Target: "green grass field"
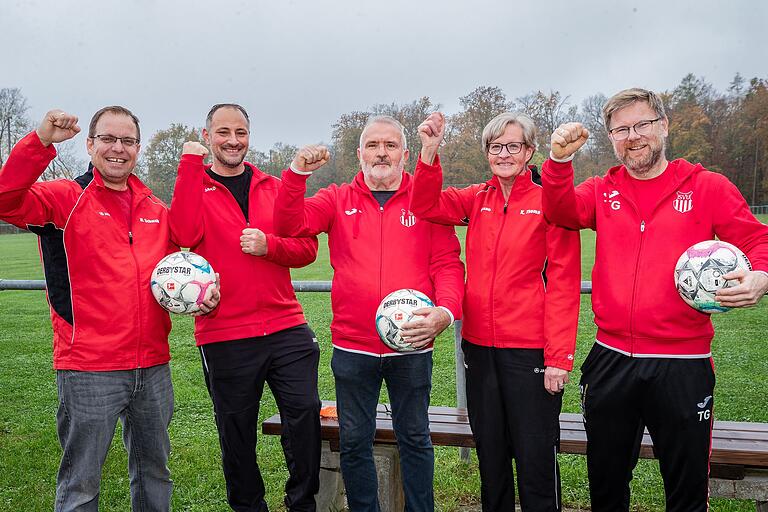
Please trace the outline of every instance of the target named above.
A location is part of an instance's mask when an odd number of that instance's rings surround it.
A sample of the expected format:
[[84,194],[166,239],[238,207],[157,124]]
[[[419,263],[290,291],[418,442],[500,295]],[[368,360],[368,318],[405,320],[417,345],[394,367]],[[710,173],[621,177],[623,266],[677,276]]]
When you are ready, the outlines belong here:
[[[55,433],[56,391],[51,361],[51,332],[48,309],[43,291],[5,291],[0,296],[0,510],[39,511],[52,509],[60,450]],[[219,449],[211,406],[204,384],[190,318],[174,318],[171,345],[176,407],[171,429],[172,451],[170,464],[175,486],[173,505],[175,511],[227,511],[224,483],[221,473]],[[768,422],[763,383],[768,376],[768,344],[766,338],[768,299],[756,308],[715,316],[717,335],[712,346],[717,367],[716,419]],[[437,448],[435,487],[438,510],[454,510],[463,505],[479,503],[479,476],[475,457],[468,465],[460,461],[457,448]],[[42,279],[34,235],[0,235],[1,279]],[[331,317],[328,293],[303,293],[298,296],[321,343],[320,398],[334,399],[333,381],[329,365],[330,354],[329,325]],[[126,457],[118,431],[103,472],[101,509],[109,512],[130,510]],[[456,405],[452,331],[443,334],[435,345],[432,405]],[[282,488],[287,476],[278,438],[272,436],[260,437],[258,452],[271,510],[282,510]],[[656,461],[640,461],[633,484],[633,510],[663,511],[663,494]],[[589,506],[585,461],[581,456],[560,456],[564,502],[573,507]],[[571,378],[576,383],[579,378],[578,367],[590,348],[595,332],[588,297],[583,295],[576,368]],[[330,279],[327,248],[323,238],[317,263],[294,272],[294,279],[307,280]],[[588,280],[593,257],[594,233],[583,232],[583,276]],[[717,511],[754,511],[754,503],[714,499],[711,508]],[[565,390],[564,411],[579,412],[577,387],[572,384]],[[261,408],[262,419],[277,412],[271,394],[266,391]]]

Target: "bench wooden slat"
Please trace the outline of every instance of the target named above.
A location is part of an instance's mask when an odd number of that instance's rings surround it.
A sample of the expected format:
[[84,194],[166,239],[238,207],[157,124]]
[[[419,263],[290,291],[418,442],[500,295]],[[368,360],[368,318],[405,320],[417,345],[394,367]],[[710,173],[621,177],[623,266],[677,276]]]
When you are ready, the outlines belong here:
[[[712,475],[721,474],[726,478],[739,478],[738,474],[744,475],[744,466],[759,468],[768,468],[768,424],[725,421],[715,421],[712,436]],[[432,406],[429,410],[430,430],[433,444],[438,446],[475,447],[466,409],[462,409],[440,406]],[[573,413],[561,413],[560,418],[560,453],[586,454],[586,435],[581,414]],[[392,425],[390,405],[379,404],[377,408],[375,443],[392,444],[396,443]],[[321,418],[321,437],[338,447],[338,424],[336,419]],[[262,428],[265,434],[280,434],[282,430],[279,415],[275,415],[264,422]],[[640,458],[655,458],[652,441],[646,430],[642,439],[640,453]],[[334,406],[335,402],[323,402],[323,406]]]

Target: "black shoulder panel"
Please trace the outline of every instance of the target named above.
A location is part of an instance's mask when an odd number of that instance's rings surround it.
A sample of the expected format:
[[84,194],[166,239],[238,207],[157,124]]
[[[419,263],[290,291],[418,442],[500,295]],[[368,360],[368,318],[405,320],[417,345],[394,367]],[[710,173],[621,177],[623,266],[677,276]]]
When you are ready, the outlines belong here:
[[73,324],[73,317],[68,269],[63,240],[63,230],[50,223],[43,226],[28,226],[29,230],[39,236],[41,251],[49,301],[54,311],[68,323]]
[[[28,226],[29,230],[39,236],[44,271],[49,301],[53,309],[59,316],[70,324],[74,323],[73,318],[71,298],[71,292],[67,262],[63,239],[64,231],[53,224],[49,223],[42,226]],[[74,179],[84,190],[93,179],[93,167],[90,163],[88,171]]]
[[539,186],[543,185],[542,184],[542,181],[541,176],[536,166],[532,165],[533,166],[530,166],[531,175],[531,179],[533,183]]
[[75,182],[79,184],[84,190],[93,179],[93,164],[91,163],[87,172],[81,175],[74,179]]

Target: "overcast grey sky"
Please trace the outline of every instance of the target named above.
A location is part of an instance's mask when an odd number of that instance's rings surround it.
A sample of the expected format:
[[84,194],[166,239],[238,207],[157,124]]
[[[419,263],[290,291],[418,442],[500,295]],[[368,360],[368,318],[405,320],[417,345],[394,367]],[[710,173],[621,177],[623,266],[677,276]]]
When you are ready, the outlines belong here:
[[123,104],[140,116],[145,144],[151,134],[176,122],[199,126],[213,103],[234,101],[243,104],[251,115],[252,147],[265,150],[278,141],[299,145],[330,140],[331,126],[339,115],[380,103],[409,102],[426,94],[449,114],[459,110],[459,98],[481,85],[499,86],[510,100],[539,89],[560,91],[575,103],[598,91],[608,95],[635,84],[657,90],[673,89],[688,72],[704,77],[723,92],[737,71],[747,78],[768,76],[768,1],[752,0],[547,1],[356,0],[209,1],[187,0],[0,0],[0,87],[19,87],[29,101],[31,117],[38,120],[49,108],[58,107],[78,114],[85,125],[94,111],[107,104]]

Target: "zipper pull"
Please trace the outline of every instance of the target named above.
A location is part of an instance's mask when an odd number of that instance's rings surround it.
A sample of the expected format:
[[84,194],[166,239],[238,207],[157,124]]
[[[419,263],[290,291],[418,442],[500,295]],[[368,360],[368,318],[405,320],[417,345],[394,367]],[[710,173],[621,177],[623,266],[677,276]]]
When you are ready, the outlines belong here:
[[129,231],[128,234],[129,244],[132,245],[133,243],[133,236],[131,231]]
[[641,233],[643,233],[645,230],[645,220],[641,221],[640,228]]
[[503,213],[505,214],[507,213],[508,203],[509,202],[505,202],[503,209]]

